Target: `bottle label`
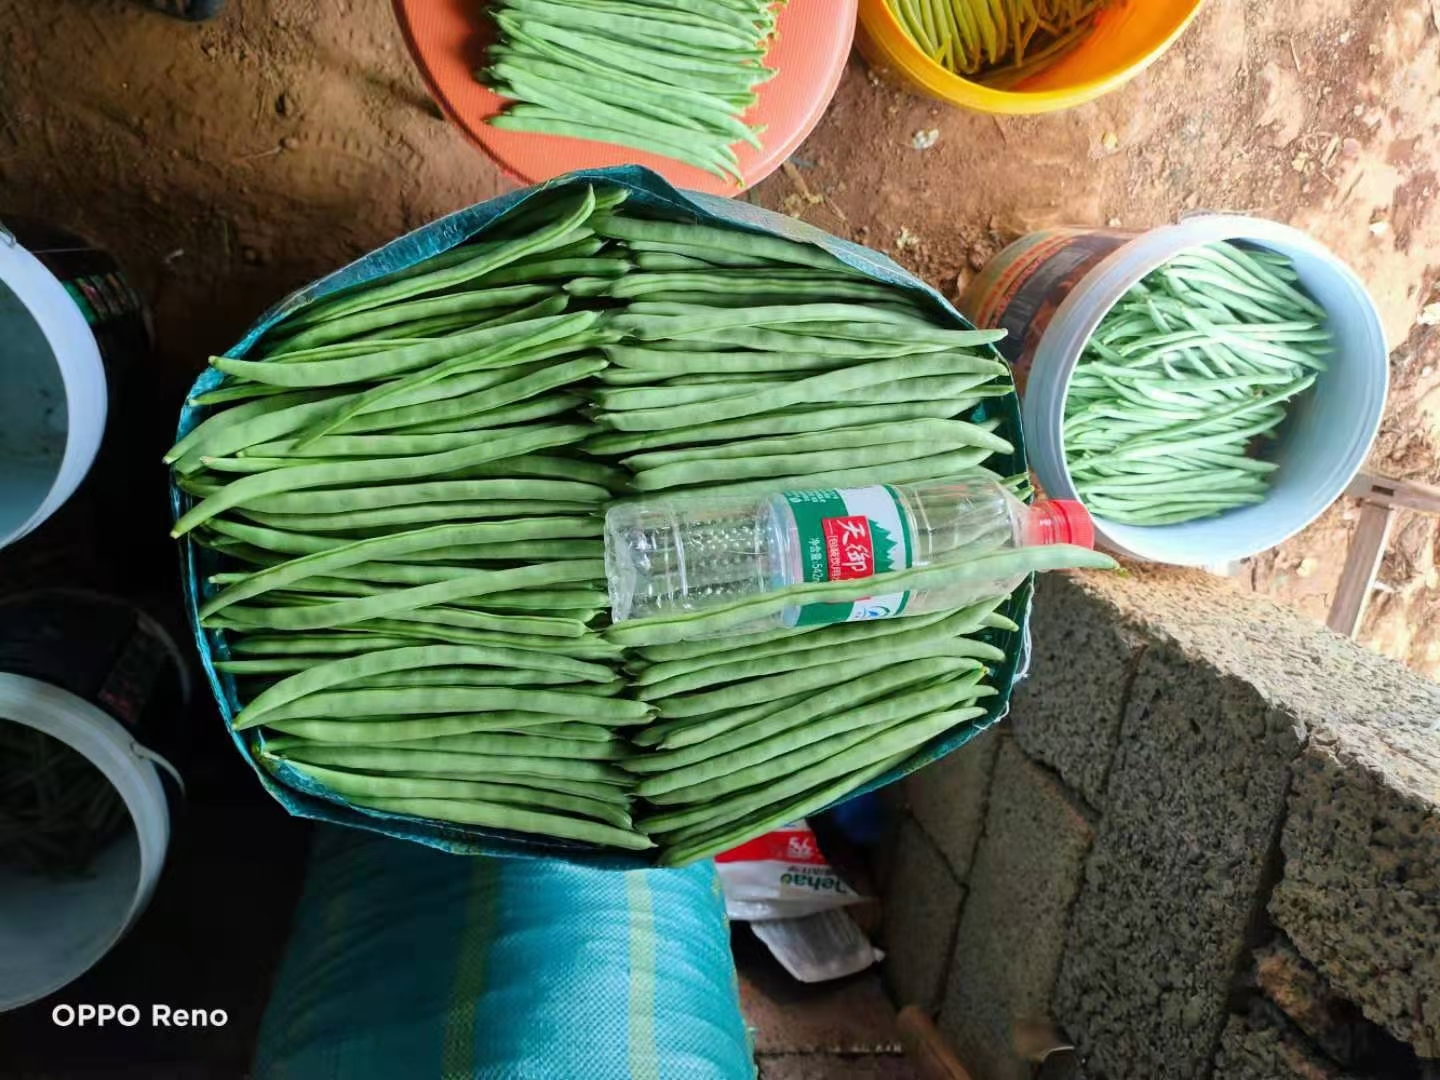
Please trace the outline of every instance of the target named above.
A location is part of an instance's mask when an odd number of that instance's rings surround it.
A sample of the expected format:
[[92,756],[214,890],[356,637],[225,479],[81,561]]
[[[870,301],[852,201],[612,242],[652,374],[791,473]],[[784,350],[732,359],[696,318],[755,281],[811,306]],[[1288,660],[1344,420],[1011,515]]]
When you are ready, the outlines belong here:
[[[858,489],[825,489],[784,493],[798,527],[804,581],[808,583],[854,580],[913,566],[913,539],[897,493],[892,487],[878,486]],[[864,598],[851,603],[822,603],[803,606],[797,625],[809,626],[895,617],[902,614],[911,597],[909,592]]]

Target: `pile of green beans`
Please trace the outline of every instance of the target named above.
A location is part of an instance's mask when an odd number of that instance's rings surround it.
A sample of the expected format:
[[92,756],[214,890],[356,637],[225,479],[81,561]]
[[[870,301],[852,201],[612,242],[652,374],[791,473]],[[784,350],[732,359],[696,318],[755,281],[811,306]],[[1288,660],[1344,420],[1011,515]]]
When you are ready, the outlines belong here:
[[98,768],[72,747],[36,729],[0,717],[0,866],[59,879],[84,877],[94,859],[117,834],[127,820],[127,810],[117,790]]
[[971,635],[990,625],[1011,630],[1015,625],[993,610],[1005,599],[1000,597],[959,613],[779,634],[771,633],[637,649],[628,667],[639,698],[659,706],[658,718],[632,737],[639,751],[621,764],[637,777],[636,792],[650,807],[638,826],[663,844],[662,863],[679,865],[723,851],[750,837],[820,809],[902,760],[936,735],[979,719],[987,710],[976,703],[996,692],[982,681],[986,664],[1004,662],[1004,652]]
[[1091,29],[1095,15],[1113,0],[885,0],[899,24],[928,57],[957,75],[967,76],[998,89],[1006,89],[1037,73],[1073,50]]
[[1006,368],[983,349],[997,334],[956,330],[925,295],[872,282],[819,249],[768,236],[628,214],[619,190],[569,190],[532,203],[469,243],[406,270],[301,306],[262,338],[258,359],[212,358],[224,381],[195,400],[218,406],[167,454],[177,484],[192,500],[173,530],[218,553],[197,614],[223,644],[216,668],[234,680],[240,708],[232,723],[258,760],[283,780],[369,813],[506,830],[559,841],[649,851],[666,864],[686,863],[844,795],[941,735],[984,715],[985,667],[1006,657],[977,634],[1014,625],[996,612],[1004,597],[952,615],[761,635],[734,634],[787,604],[855,600],[878,589],[929,589],[964,580],[1000,580],[1034,569],[1111,564],[1101,556],[1062,547],[978,552],[969,560],[895,573],[871,581],[799,586],[690,614],[607,626],[601,515],[615,498],[923,481],[975,471],[1012,448],[974,409],[1012,389]]
[[760,132],[740,119],[757,101],[756,88],[776,73],[761,64],[776,23],[776,0],[496,0],[491,10],[501,38],[489,50],[489,64],[478,76],[514,103],[488,122],[498,129],[590,139],[649,152],[690,164],[720,176],[742,180],[734,143],[741,141],[760,148]]
[[1275,437],[1293,400],[1313,385],[1333,347],[1324,310],[1302,291],[1290,261],[1280,254],[1223,243],[1190,251],[1174,258],[1133,287],[1098,326],[1075,370],[1066,402],[1064,428],[1066,463],[1078,493],[1096,515],[1126,525],[1168,525],[1208,518],[1239,507],[1263,502],[1276,464],[1263,458],[1265,440]]

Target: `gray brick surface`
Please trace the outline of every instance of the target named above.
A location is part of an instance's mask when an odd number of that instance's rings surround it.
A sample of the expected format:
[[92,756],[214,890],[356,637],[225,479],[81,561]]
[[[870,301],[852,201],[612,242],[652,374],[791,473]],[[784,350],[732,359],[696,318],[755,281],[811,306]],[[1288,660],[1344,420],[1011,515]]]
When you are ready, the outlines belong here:
[[[1293,765],[1296,775],[1284,845],[1284,874],[1271,909],[1306,957],[1371,1017],[1433,1052],[1440,987],[1436,806],[1440,803],[1439,685],[1224,580],[1196,572],[1141,568],[1124,574],[1056,576],[1046,584],[1073,619],[1112,626],[1144,652],[1135,670],[1101,808],[1104,813],[1056,994],[1057,1017],[1078,1040],[1096,1072],[1112,1075],[1203,1076],[1224,1021],[1223,1002],[1249,926],[1267,897],[1266,854],[1279,863],[1277,839]],[[1114,682],[1114,666],[1099,665],[1096,682]]]
[[903,784],[904,793],[912,813],[945,858],[957,880],[963,884],[969,875],[976,844],[981,833],[997,748],[1007,736],[1007,726],[986,731],[947,757],[911,775]]
[[1096,617],[1095,598],[1076,582],[1064,576],[1051,574],[1038,577],[1031,623],[1032,653],[1030,676],[1014,688],[1011,715],[1015,736],[1028,755],[1052,768],[1092,806],[1103,809],[1105,785],[1120,728],[1124,704],[1145,638],[1121,620]]
[[1348,1075],[1317,1051],[1272,1011],[1259,1007],[1248,1017],[1231,1017],[1225,1026],[1211,1080],[1343,1080]]
[[1346,728],[1314,737],[1297,766],[1282,843],[1286,869],[1270,903],[1271,912],[1304,956],[1370,1019],[1413,1046],[1422,1057],[1440,1057],[1440,734],[1425,739],[1404,731]]
[[1294,727],[1241,679],[1221,675],[1201,658],[1166,645],[1151,644],[1140,662],[1110,779],[1107,806],[1077,904],[1071,939],[1056,990],[1056,1014],[1096,1071],[1112,1077],[1145,1076],[1198,1077],[1206,1074],[1223,1020],[1227,994],[1261,890],[1262,876],[1283,808],[1290,761],[1300,750]]
[[1031,1069],[1012,1052],[1016,1023],[1046,1019],[1065,940],[1071,904],[1079,886],[1084,860],[1094,835],[1085,813],[1050,773],[1028,760],[1011,740],[1000,745],[984,833],[976,854],[939,1025],[976,1076],[992,1080],[1028,1078]]
[[937,848],[914,820],[907,819],[900,825],[893,865],[884,900],[884,969],[886,980],[897,1008],[914,1004],[933,1012],[939,1004],[964,895]]

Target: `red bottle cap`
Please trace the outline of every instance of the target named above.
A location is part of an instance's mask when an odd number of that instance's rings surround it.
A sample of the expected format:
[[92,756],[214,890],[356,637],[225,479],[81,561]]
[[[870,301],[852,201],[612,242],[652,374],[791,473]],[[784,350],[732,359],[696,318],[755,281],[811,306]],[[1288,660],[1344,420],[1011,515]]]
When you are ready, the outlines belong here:
[[1070,544],[1090,549],[1094,549],[1095,533],[1093,522],[1087,509],[1079,501],[1065,500],[1049,500],[1035,503],[1031,508],[1028,543],[1034,546],[1057,544]]

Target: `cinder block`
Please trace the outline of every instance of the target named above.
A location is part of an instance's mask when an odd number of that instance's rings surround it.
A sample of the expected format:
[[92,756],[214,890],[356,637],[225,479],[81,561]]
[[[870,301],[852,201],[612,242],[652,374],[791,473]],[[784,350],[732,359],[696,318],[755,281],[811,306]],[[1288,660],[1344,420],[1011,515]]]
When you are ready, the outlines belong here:
[[969,874],[976,844],[984,822],[986,802],[998,746],[1006,735],[1002,726],[983,733],[947,757],[911,775],[904,783],[904,792],[912,814],[944,856],[957,881],[964,884]]
[[1157,642],[1147,646],[1137,672],[1108,785],[1106,809],[1086,872],[1055,994],[1055,1013],[1095,1071],[1111,1076],[1201,1077],[1207,1074],[1224,1019],[1227,990],[1245,948],[1245,934],[1262,892],[1262,877],[1284,805],[1289,761],[1299,752],[1299,739],[1290,721],[1266,703],[1246,680],[1218,672],[1205,656]]
[[1315,735],[1296,767],[1282,843],[1285,859],[1284,877],[1273,894],[1269,910],[1303,955],[1370,1019],[1414,1047],[1421,1057],[1440,1057],[1440,737],[1417,737],[1409,731],[1348,727]]
[[884,900],[884,972],[896,1007],[914,1004],[932,1012],[939,1005],[964,894],[937,848],[914,820],[906,819],[899,828],[891,873]]
[[1128,695],[1146,638],[1125,622],[1112,617],[1078,581],[1062,575],[1048,574],[1038,577],[1031,621],[1032,653],[1029,677],[1016,686],[1010,707],[1015,738],[1029,756],[1051,768],[1090,805],[1103,810],[1105,787]]
[[[1411,977],[1440,941],[1435,894],[1435,809],[1440,792],[1433,728],[1440,713],[1440,687],[1224,579],[1197,572],[1140,567],[1126,573],[1053,576],[1040,596],[1053,615],[1099,627],[1111,625],[1140,651],[1100,804],[1104,816],[1079,900],[1055,998],[1057,1016],[1100,1072],[1115,1076],[1203,1076],[1223,1025],[1225,993],[1251,921],[1267,898],[1267,864],[1279,866],[1278,837],[1291,768],[1309,739],[1286,837],[1285,876],[1273,908],[1305,956],[1368,1012],[1428,1047],[1440,1009],[1430,972]],[[1098,705],[1114,699],[1102,686],[1088,691],[1067,690],[1080,704],[1064,718],[1062,697],[1044,691],[1051,734],[1094,722]],[[1325,751],[1336,743],[1392,748],[1389,768],[1372,767],[1366,784],[1359,753]],[[1117,668],[1081,653],[1065,661],[1078,679],[1093,668],[1096,684],[1115,683]],[[1017,717],[1018,738],[1043,757],[1054,756]],[[1092,772],[1067,773],[1080,785],[1093,790]]]
[[1346,1074],[1312,1047],[1271,1010],[1263,1008],[1253,1009],[1250,1017],[1231,1017],[1225,1027],[1211,1080],[1344,1080]]
[[1004,741],[999,748],[984,832],[975,857],[939,1025],[975,1074],[990,1080],[1028,1079],[1031,1068],[1014,1054],[1014,1031],[1017,1023],[1046,1019],[1064,945],[1070,909],[1080,883],[1084,861],[1094,837],[1086,813],[1052,775],[1026,758],[1012,741]]
[[1340,1066],[1350,1066],[1373,1052],[1373,1036],[1378,1030],[1352,1002],[1337,994],[1327,979],[1298,953],[1288,938],[1282,935],[1255,952],[1254,984],[1315,1047]]

